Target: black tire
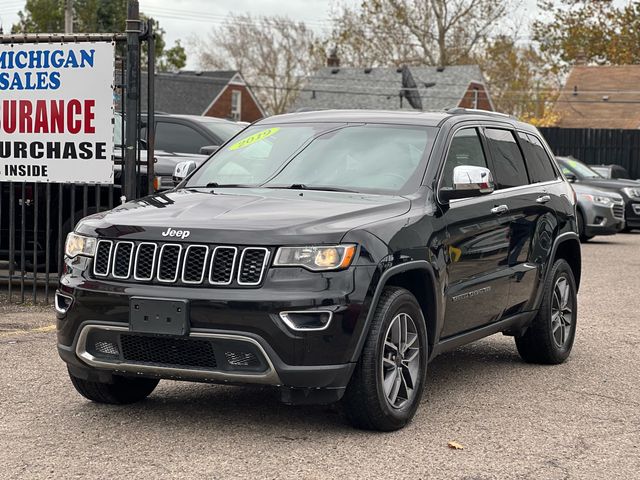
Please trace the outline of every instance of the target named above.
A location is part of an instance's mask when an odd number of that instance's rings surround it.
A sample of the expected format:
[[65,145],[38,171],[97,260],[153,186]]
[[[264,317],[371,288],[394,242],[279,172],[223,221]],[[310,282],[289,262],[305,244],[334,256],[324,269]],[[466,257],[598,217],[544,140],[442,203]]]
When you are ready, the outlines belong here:
[[[368,430],[391,431],[404,427],[413,417],[420,403],[426,375],[428,354],[428,345],[425,321],[418,302],[409,291],[398,287],[386,287],[380,296],[362,353],[343,398],[343,404],[348,418],[355,427]],[[392,335],[391,326],[402,325],[402,318],[410,334],[405,335],[405,352],[389,359],[385,356],[391,351],[397,352],[403,349],[390,349],[391,342],[386,342],[387,335]],[[393,393],[387,394],[383,382],[383,374],[390,381],[386,384],[392,389],[396,389],[395,406],[387,396],[393,397]],[[409,360],[411,356],[415,355],[416,345],[418,350],[417,358]]]
[[89,400],[99,403],[120,405],[136,403],[144,399],[150,395],[159,383],[159,379],[137,378],[132,378],[113,375],[113,383],[104,383],[85,380],[75,376],[69,371],[69,376],[76,390],[83,396]]
[[590,236],[586,235],[585,230],[586,226],[585,225],[584,216],[581,211],[577,210],[577,227],[581,243],[585,243],[589,241],[594,236]]
[[[558,259],[554,264],[544,286],[544,296],[536,317],[523,335],[514,339],[519,353],[523,360],[530,363],[551,364],[561,364],[568,358],[574,342],[577,322],[577,290],[573,273],[568,263],[563,259]],[[560,283],[563,278],[568,288],[570,315],[565,312],[554,320],[552,311],[556,308],[555,299],[559,298],[555,292]],[[564,325],[566,316],[569,323],[569,328],[560,332],[557,330],[558,322]],[[558,337],[564,338],[563,342],[558,341]]]

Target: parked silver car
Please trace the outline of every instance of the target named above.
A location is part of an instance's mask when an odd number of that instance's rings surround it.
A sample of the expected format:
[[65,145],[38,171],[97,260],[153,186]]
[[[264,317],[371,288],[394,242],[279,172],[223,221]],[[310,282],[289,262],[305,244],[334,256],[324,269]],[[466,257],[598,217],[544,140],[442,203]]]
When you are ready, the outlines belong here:
[[624,219],[624,202],[621,195],[613,191],[596,188],[587,184],[579,183],[573,183],[572,186],[577,195],[578,202],[577,206],[578,226],[581,241],[585,242],[597,235],[612,235],[623,229],[625,224]]

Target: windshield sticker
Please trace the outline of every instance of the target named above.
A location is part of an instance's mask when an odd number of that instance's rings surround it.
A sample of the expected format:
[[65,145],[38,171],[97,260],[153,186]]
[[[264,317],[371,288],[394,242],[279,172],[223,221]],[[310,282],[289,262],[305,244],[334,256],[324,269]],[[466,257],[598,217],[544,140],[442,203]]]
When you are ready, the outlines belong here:
[[278,132],[281,128],[275,127],[273,128],[267,129],[254,134],[239,141],[230,146],[227,150],[237,150],[246,147],[266,138]]
[[569,160],[568,162],[571,167],[576,168],[578,167],[578,162],[574,160]]

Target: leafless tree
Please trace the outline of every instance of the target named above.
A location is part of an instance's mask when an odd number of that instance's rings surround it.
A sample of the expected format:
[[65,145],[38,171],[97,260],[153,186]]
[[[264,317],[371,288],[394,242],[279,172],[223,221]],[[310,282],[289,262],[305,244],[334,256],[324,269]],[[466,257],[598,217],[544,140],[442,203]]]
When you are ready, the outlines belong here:
[[295,22],[283,16],[268,16],[255,17],[248,14],[237,15],[233,14],[218,27],[216,27],[203,39],[191,38],[190,45],[197,56],[200,69],[228,69],[239,70],[252,87],[269,113],[274,114],[286,112],[297,96],[305,77],[321,66],[324,60],[324,53],[314,32],[302,22]]
[[344,7],[333,15],[334,27],[329,43],[338,45],[341,57],[346,63],[361,66],[382,66],[392,64],[425,64],[443,66],[466,62],[478,46],[487,39],[489,34],[506,14],[508,0],[369,0],[354,8]]

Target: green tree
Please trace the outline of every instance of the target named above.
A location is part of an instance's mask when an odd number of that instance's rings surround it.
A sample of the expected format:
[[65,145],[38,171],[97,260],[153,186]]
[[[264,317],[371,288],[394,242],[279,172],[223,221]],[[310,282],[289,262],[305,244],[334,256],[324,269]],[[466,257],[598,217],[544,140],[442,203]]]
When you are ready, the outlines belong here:
[[566,71],[569,66],[577,62],[603,64],[636,64],[640,62],[640,2],[634,2],[618,7],[610,0],[589,1],[577,0],[563,0],[559,1],[543,0],[538,3],[540,9],[549,14],[547,19],[534,21],[532,27],[533,39],[539,43],[541,52],[559,72]]
[[559,91],[559,85],[553,81],[554,76],[549,74],[549,67],[536,49],[530,45],[519,45],[514,37],[506,35],[501,35],[489,42],[481,53],[474,58],[481,67],[491,93],[493,103],[497,111],[514,115],[520,118],[546,125],[553,123],[550,113]]
[[[125,29],[127,14],[127,0],[74,0],[74,32],[81,33],[102,33],[121,32]],[[24,9],[18,12],[19,20],[12,28],[12,33],[55,33],[64,31],[64,0],[26,0]],[[178,40],[172,48],[167,49],[164,39],[165,31],[157,23],[155,29],[156,35],[155,50],[156,64],[158,71],[173,71],[178,70],[186,65],[186,52]],[[142,64],[146,65],[146,43],[142,52]],[[146,18],[142,13],[141,18]]]

